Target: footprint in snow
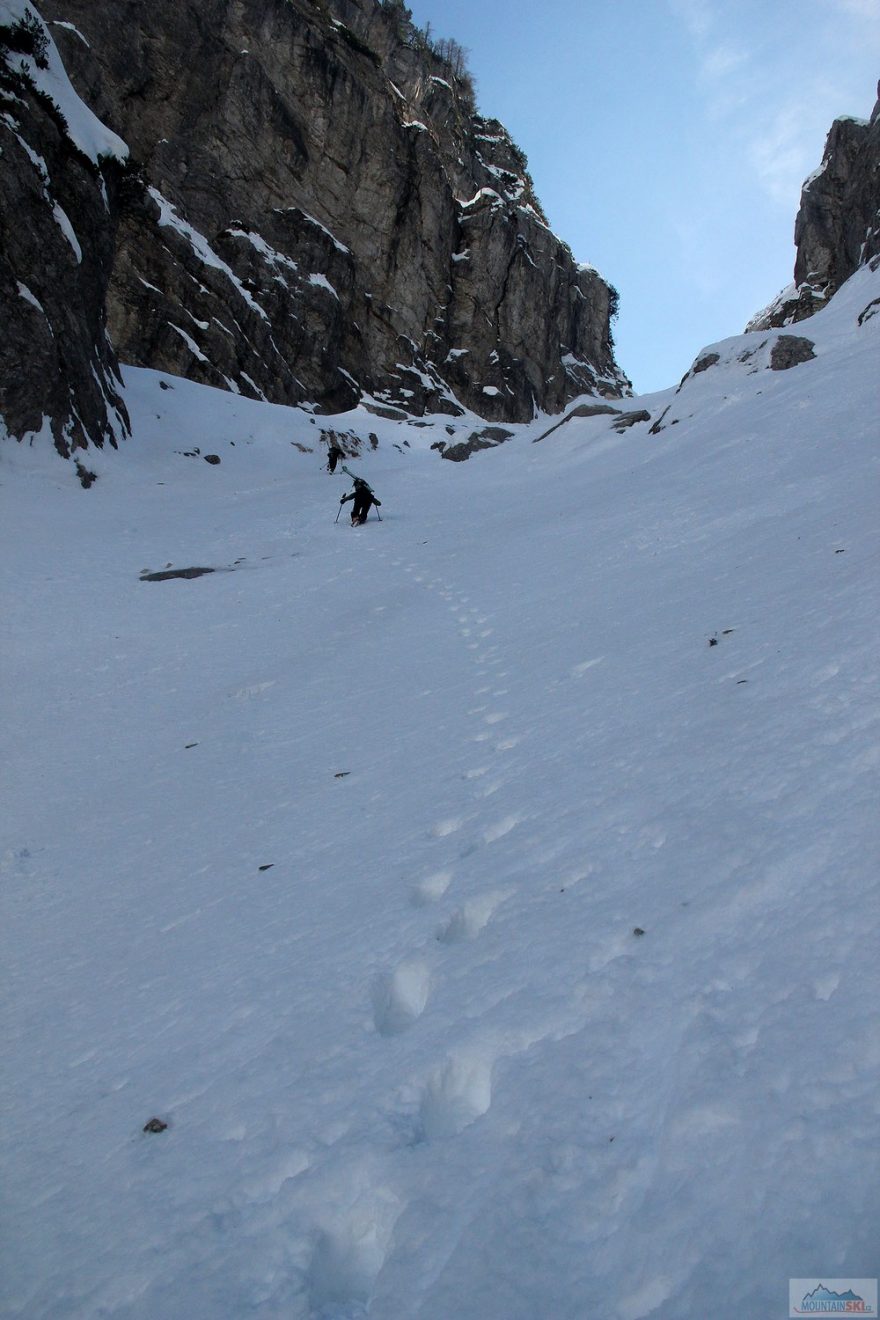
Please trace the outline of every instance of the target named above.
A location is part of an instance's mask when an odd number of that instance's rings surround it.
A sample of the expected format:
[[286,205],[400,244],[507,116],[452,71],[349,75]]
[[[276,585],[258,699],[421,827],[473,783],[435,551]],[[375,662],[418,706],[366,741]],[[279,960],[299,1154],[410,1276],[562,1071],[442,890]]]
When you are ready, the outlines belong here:
[[461,817],[450,817],[437,822],[432,828],[430,832],[431,836],[435,838],[444,838],[460,830],[464,822]]
[[441,870],[421,880],[415,887],[412,893],[412,901],[414,906],[425,906],[439,900],[446,892],[452,881],[452,872],[445,870]]
[[377,1031],[384,1036],[397,1035],[404,1031],[421,1016],[427,1003],[430,989],[430,972],[427,964],[419,960],[410,960],[399,965],[394,971],[380,975],[375,979],[372,989],[374,1023]]
[[477,1054],[463,1054],[448,1059],[429,1079],[423,1090],[419,1106],[417,1140],[430,1141],[459,1134],[489,1110],[492,1098],[492,1061]]
[[[399,1199],[390,1188],[379,1185],[366,1190],[343,1214],[330,1209],[338,1200],[332,1193],[324,1194],[329,1220],[317,1232],[314,1250],[307,1274],[310,1315],[348,1317],[365,1315],[375,1281],[385,1261],[395,1223],[402,1209]],[[358,1186],[365,1181],[362,1170],[352,1185]]]
[[500,905],[510,898],[512,890],[498,890],[468,900],[458,909],[452,915],[437,933],[438,942],[450,944],[475,939],[488,924],[493,915]]
[[512,831],[521,821],[522,817],[516,814],[512,814],[505,817],[485,830],[483,837],[484,843],[490,844],[500,839]]

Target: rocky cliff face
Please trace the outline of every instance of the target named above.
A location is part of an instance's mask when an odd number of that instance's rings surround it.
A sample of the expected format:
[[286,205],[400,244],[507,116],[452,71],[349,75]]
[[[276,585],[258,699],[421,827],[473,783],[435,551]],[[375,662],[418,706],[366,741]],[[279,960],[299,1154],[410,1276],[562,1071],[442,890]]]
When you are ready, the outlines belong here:
[[116,359],[105,332],[105,300],[112,268],[118,193],[124,176],[120,144],[80,106],[66,83],[58,56],[41,23],[8,6],[0,14],[0,325],[0,418],[12,437],[49,430],[59,452],[66,456],[91,444],[113,444],[128,433],[128,419],[122,399]]
[[377,407],[460,412],[459,401],[490,420],[524,420],[537,408],[554,411],[583,391],[618,396],[629,386],[614,362],[609,326],[616,295],[594,270],[579,265],[547,226],[521,154],[500,124],[475,114],[468,79],[458,63],[427,47],[396,0],[115,0],[42,0],[75,87],[95,112],[125,140],[137,165],[120,219],[108,300],[110,335],[121,359],[283,403],[314,402],[321,410],[341,410],[366,395]]
[[817,311],[858,268],[880,252],[880,98],[869,121],[845,117],[835,120],[828,135],[821,166],[804,184],[795,229],[796,258],[793,284],[781,292],[773,303],[750,322],[748,329],[780,327],[805,319]]

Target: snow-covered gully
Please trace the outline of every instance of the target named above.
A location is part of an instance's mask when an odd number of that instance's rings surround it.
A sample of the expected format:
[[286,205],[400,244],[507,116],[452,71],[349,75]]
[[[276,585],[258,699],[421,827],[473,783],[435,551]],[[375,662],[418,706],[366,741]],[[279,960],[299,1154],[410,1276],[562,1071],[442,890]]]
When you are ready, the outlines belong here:
[[[4,1314],[20,1317],[324,1320],[579,1320],[782,1315],[789,1276],[876,1274],[878,1036],[877,1027],[876,374],[878,316],[858,318],[879,290],[863,269],[808,326],[816,357],[779,372],[762,365],[775,331],[716,344],[717,361],[673,392],[632,402],[651,416],[618,435],[611,416],[575,417],[538,445],[547,417],[465,464],[443,463],[431,448],[450,420],[413,428],[362,412],[325,420],[141,371],[125,371],[134,437],[117,452],[87,456],[98,480],[83,492],[49,447],[4,445],[2,460],[5,619],[3,892],[5,1229]],[[351,461],[382,498],[382,524],[333,521],[349,479],[323,471],[321,424],[364,439]]]

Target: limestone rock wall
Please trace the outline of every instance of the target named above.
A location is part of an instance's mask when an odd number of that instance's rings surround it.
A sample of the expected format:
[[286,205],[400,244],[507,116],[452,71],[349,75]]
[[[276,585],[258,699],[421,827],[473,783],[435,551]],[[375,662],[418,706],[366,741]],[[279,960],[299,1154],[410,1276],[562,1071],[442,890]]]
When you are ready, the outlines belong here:
[[629,388],[614,359],[609,328],[614,295],[596,271],[576,264],[567,246],[551,233],[533,190],[524,158],[501,125],[476,114],[466,78],[426,47],[397,5],[371,0],[106,0],[42,0],[77,91],[128,144],[135,162],[120,221],[108,303],[110,334],[120,358],[284,403],[311,401],[324,411],[345,408],[364,395],[418,413],[428,409],[456,412],[462,402],[490,420],[523,420],[536,408],[554,411],[583,391],[619,396]]

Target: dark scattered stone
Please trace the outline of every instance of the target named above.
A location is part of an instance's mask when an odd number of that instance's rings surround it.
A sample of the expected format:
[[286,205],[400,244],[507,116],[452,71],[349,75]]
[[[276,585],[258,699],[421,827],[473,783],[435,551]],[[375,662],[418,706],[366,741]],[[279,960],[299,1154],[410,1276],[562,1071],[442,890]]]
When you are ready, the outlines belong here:
[[185,749],[190,749],[195,747],[199,745],[196,741],[192,743],[188,744],[185,745]]
[[840,549],[835,550],[835,554],[838,554],[845,553],[845,549],[842,548]]
[[191,579],[216,572],[216,569],[209,567],[188,567],[190,568],[164,570],[159,572],[141,573],[140,581],[163,581],[176,578]]
[[729,628],[722,631],[722,635],[726,636],[731,634],[736,630]]
[[872,317],[880,312],[880,297],[876,298],[865,307],[858,317],[858,324],[861,326]]
[[633,935],[637,937],[644,936],[645,932],[644,929],[637,926],[633,930]]
[[274,864],[263,864],[258,867],[259,872],[264,872],[274,867]]
[[717,364],[720,360],[720,354],[712,352],[702,357],[694,364],[691,374],[696,375],[704,371]]
[[738,680],[736,685],[740,685],[747,684],[749,680]]
[[160,381],[159,384],[161,389],[166,391],[172,388],[168,383],[164,381]]
[[204,456],[206,462],[213,465],[217,465],[221,463],[221,459],[218,455],[214,454],[208,454]]
[[341,772],[336,772],[334,776],[335,778],[340,779],[347,776],[352,772],[346,771]]
[[772,346],[770,357],[770,367],[774,370],[786,370],[810,360],[815,357],[813,342],[805,337],[788,335],[781,335]]
[[84,489],[88,489],[97,479],[97,474],[88,469],[78,460],[76,460],[76,472],[81,485]]
[[152,1117],[145,1125],[143,1129],[144,1133],[160,1133],[164,1131],[168,1128],[168,1124],[157,1117]]
[[708,644],[710,647],[719,645],[717,637],[713,637],[709,639]]

